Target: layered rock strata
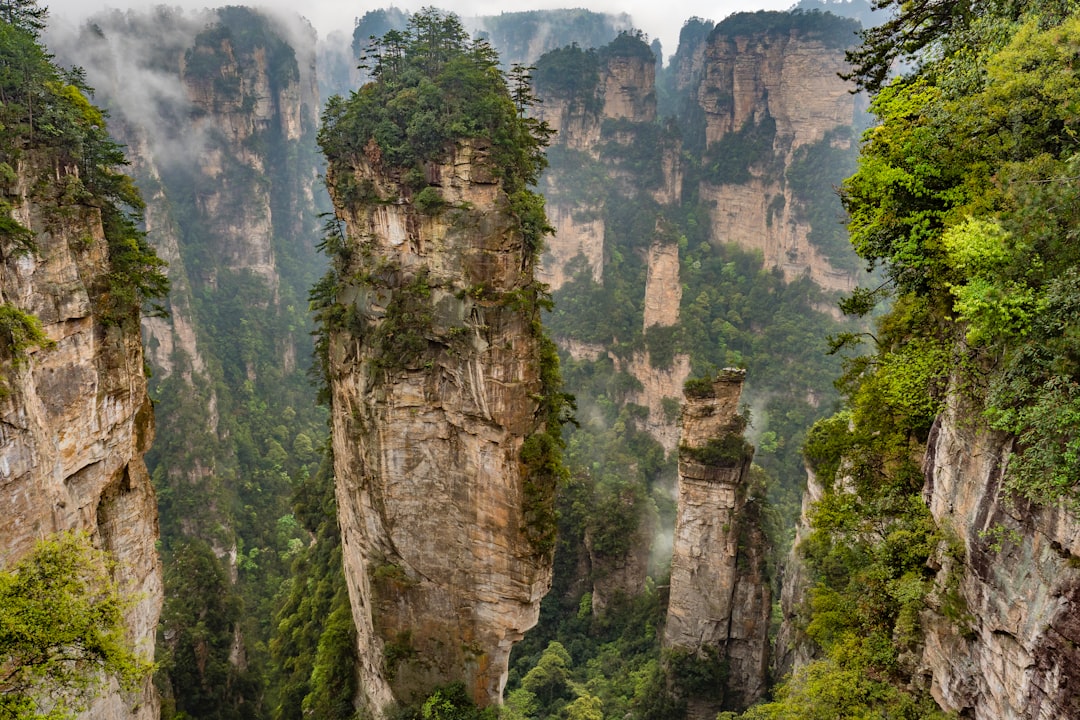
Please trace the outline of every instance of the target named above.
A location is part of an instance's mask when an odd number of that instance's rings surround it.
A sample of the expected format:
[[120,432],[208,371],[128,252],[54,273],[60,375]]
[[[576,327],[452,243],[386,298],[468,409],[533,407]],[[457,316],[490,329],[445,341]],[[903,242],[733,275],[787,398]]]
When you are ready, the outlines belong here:
[[[38,539],[63,530],[82,530],[118,560],[114,572],[122,593],[133,600],[124,620],[138,652],[152,658],[155,634],[162,601],[162,574],[155,545],[158,535],[156,499],[142,458],[154,435],[153,414],[146,390],[142,346],[137,323],[107,321],[101,313],[106,276],[112,271],[100,209],[64,200],[64,188],[78,183],[78,169],[27,152],[16,169],[17,181],[4,192],[17,221],[33,233],[34,250],[24,253],[5,253],[0,266],[0,302],[37,317],[52,345],[29,349],[25,358],[0,357],[0,532],[0,565],[9,565],[29,553]],[[93,701],[84,717],[106,720],[152,720],[158,717],[158,697],[149,679],[135,694],[122,694],[115,688]]]
[[1006,436],[989,431],[970,419],[972,413],[954,400],[933,427],[924,464],[926,482],[923,493],[937,524],[953,546],[943,553],[930,608],[920,618],[926,634],[920,670],[928,678],[932,695],[945,710],[976,720],[1008,720],[1080,717],[1080,520],[1063,508],[1040,508],[1006,497],[1000,484],[1011,442]]
[[677,658],[702,666],[699,675],[716,678],[710,687],[694,687],[688,696],[688,716],[694,720],[712,718],[722,709],[742,709],[761,698],[765,690],[769,647],[768,632],[772,596],[766,570],[767,542],[759,517],[761,499],[750,491],[749,473],[753,449],[742,437],[744,422],[737,411],[745,372],[725,369],[706,388],[700,382],[689,388],[682,414],[676,520],[671,569],[670,599],[662,643],[670,664]]
[[[420,213],[396,175],[371,154],[350,167],[334,165],[328,182],[346,229],[346,258],[335,300],[348,320],[329,332],[329,360],[333,415],[333,445],[344,562],[359,640],[362,686],[369,709],[378,716],[393,702],[414,703],[445,682],[463,681],[474,700],[482,706],[500,701],[511,647],[538,619],[539,601],[551,584],[551,554],[536,544],[536,519],[525,510],[545,498],[536,496],[520,455],[526,438],[541,430],[538,312],[527,300],[535,290],[531,261],[481,143],[463,141],[443,164],[428,164],[425,174],[449,207],[436,215]],[[340,188],[350,185],[344,172],[386,201],[351,205]]]
[[[846,70],[843,47],[799,28],[797,14],[757,13],[774,19],[774,28],[766,24],[752,32],[721,23],[708,38],[697,87],[692,89],[705,119],[705,140],[711,153],[730,135],[776,125],[769,150],[753,160],[749,176],[735,181],[703,180],[699,189],[701,200],[712,205],[713,239],[761,252],[767,266],[780,268],[789,281],[807,274],[824,289],[850,291],[857,281],[854,271],[834,267],[827,256],[809,240],[811,229],[805,209],[784,176],[800,148],[827,141],[849,149],[850,140],[830,139],[830,132],[853,127],[862,99],[851,93],[852,87],[837,76]],[[725,156],[708,157],[707,164],[729,162]]]
[[[571,83],[572,90],[538,84],[537,91],[543,102],[536,107],[537,117],[556,131],[556,145],[565,153],[554,160],[544,180],[544,193],[548,200],[550,218],[557,231],[548,241],[538,276],[555,291],[568,280],[567,267],[576,258],[583,256],[595,282],[601,281],[604,258],[604,189],[596,185],[602,178],[584,179],[580,174],[583,166],[604,167],[602,182],[614,181],[632,194],[637,192],[641,180],[602,157],[605,143],[628,145],[636,141],[632,134],[604,131],[605,123],[612,121],[652,124],[656,119],[655,63],[643,42],[639,45],[646,52],[627,52],[625,46],[640,42],[625,37],[599,52],[594,82]],[[660,169],[662,180],[649,194],[659,203],[677,203],[681,192],[682,172],[677,148],[663,155]],[[591,185],[586,190],[580,186],[583,182]]]

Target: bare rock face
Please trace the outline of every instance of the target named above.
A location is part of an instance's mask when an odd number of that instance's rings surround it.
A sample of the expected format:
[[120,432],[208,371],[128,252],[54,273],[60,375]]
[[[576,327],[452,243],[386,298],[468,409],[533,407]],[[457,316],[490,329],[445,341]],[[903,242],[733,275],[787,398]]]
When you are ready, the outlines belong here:
[[794,669],[807,665],[816,657],[817,647],[805,634],[806,619],[800,617],[811,585],[810,572],[800,553],[799,546],[810,533],[810,512],[814,504],[822,498],[824,489],[814,472],[807,467],[807,484],[802,498],[800,519],[796,529],[796,535],[790,551],[783,562],[780,605],[783,618],[776,639],[772,663],[775,677],[782,678],[792,673]]
[[786,280],[792,281],[808,274],[823,289],[850,292],[857,283],[856,273],[835,269],[820,250],[808,241],[810,226],[798,218],[791,190],[764,178],[752,178],[744,184],[702,185],[699,192],[702,200],[710,204],[714,237],[717,242],[736,244],[748,250],[761,252],[767,267],[780,267]]
[[617,367],[633,376],[641,383],[641,390],[635,390],[628,395],[628,401],[648,408],[649,413],[644,422],[644,429],[664,447],[665,452],[672,452],[678,445],[680,432],[677,419],[664,407],[680,397],[683,387],[691,372],[690,357],[685,354],[675,354],[669,367],[663,368],[654,367],[648,351],[636,352],[625,362],[612,355]]
[[[543,179],[543,191],[548,201],[549,220],[556,229],[555,236],[548,238],[538,277],[554,291],[571,279],[567,269],[575,259],[583,257],[594,281],[601,282],[603,266],[605,222],[600,184],[618,183],[629,194],[637,193],[640,180],[634,174],[620,169],[616,163],[602,161],[601,150],[605,143],[628,145],[635,140],[631,135],[603,132],[605,121],[623,120],[633,123],[654,123],[656,119],[655,63],[641,42],[637,53],[606,49],[599,53],[599,65],[594,84],[576,88],[576,94],[538,84],[537,91],[543,102],[536,107],[536,116],[556,131],[555,145],[567,153],[565,161],[554,161]],[[676,204],[680,201],[683,173],[678,148],[670,148],[663,156],[660,169],[661,181],[647,191],[659,204]],[[606,170],[604,179],[595,178],[588,190],[592,197],[584,197],[578,188],[567,188],[570,182],[581,165],[605,162]],[[635,46],[634,41],[624,37],[623,45]]]
[[[826,141],[847,148],[851,140],[829,139],[831,131],[852,126],[861,100],[850,92],[852,87],[837,76],[846,69],[844,50],[793,27],[764,28],[750,33],[727,32],[723,22],[708,38],[696,93],[698,104],[705,114],[705,139],[710,151],[727,137],[754,127],[776,127],[772,142],[773,159],[756,161],[748,179],[735,182],[703,181],[699,190],[702,201],[712,204],[713,235],[716,242],[733,243],[762,253],[766,266],[779,267],[789,281],[807,274],[824,289],[849,291],[856,285],[856,273],[832,265],[827,257],[809,241],[810,227],[798,197],[783,177],[802,147]],[[709,161],[724,163],[723,156]]]
[[553,203],[548,212],[549,221],[556,230],[554,237],[549,239],[541,268],[537,272],[537,278],[548,285],[552,291],[559,289],[571,278],[566,270],[571,262],[579,257],[583,257],[593,281],[598,283],[602,280],[603,264],[603,247],[605,223],[599,211],[583,212],[564,203]]
[[427,216],[406,200],[410,193],[373,153],[351,168],[352,177],[387,201],[350,205],[339,188],[351,184],[332,174],[329,185],[346,227],[348,262],[336,300],[349,318],[329,336],[335,470],[345,569],[359,638],[361,683],[369,710],[379,717],[392,702],[417,702],[441,684],[461,680],[481,706],[500,702],[511,647],[538,619],[540,599],[551,585],[551,555],[536,542],[538,529],[525,508],[545,500],[531,484],[520,455],[527,438],[542,428],[538,415],[541,387],[536,310],[522,307],[534,287],[531,264],[482,145],[464,141],[444,164],[428,166],[427,173],[449,208]]
[[849,84],[838,77],[838,73],[848,70],[842,49],[831,47],[798,31],[763,31],[749,35],[733,35],[723,32],[723,24],[711,37],[705,52],[703,80],[698,93],[700,106],[706,111],[706,136],[709,144],[717,142],[728,133],[739,130],[748,121],[766,114],[776,120],[778,137],[788,138],[793,148],[821,140],[829,129],[852,123],[856,104]]
[[948,711],[977,720],[1080,718],[1080,520],[1063,509],[1033,507],[1004,497],[1000,487],[1004,462],[1011,445],[1006,437],[986,430],[961,406],[954,402],[937,422],[929,440],[924,469],[926,475],[925,498],[938,525],[957,544],[953,552],[942,558],[934,595],[938,605],[921,617],[925,632],[922,672],[928,677],[934,698]]
[[609,56],[603,65],[602,76],[603,117],[613,119],[627,119],[637,122],[654,122],[656,118],[655,75],[655,62],[651,57],[620,55]]
[[[109,270],[107,242],[99,209],[62,201],[62,188],[77,176],[78,168],[60,166],[29,152],[16,170],[18,179],[8,199],[19,222],[33,232],[36,252],[7,254],[0,264],[0,301],[37,316],[53,346],[31,349],[23,365],[2,357],[3,387],[0,397],[0,537],[4,538],[0,564],[9,565],[27,554],[39,538],[59,531],[82,530],[117,559],[116,578],[122,591],[135,600],[124,618],[131,638],[144,656],[153,657],[154,637],[162,601],[162,572],[155,544],[158,534],[156,499],[142,458],[154,435],[153,414],[146,391],[141,340],[136,323],[105,323],[100,313],[102,282]],[[157,695],[150,680],[132,696],[113,691],[95,700],[84,717],[108,720],[151,720],[158,717]]]
[[694,689],[688,696],[688,718],[713,718],[720,709],[743,709],[764,695],[769,648],[768,629],[772,597],[765,567],[768,545],[758,517],[758,500],[749,493],[749,472],[753,449],[742,439],[743,421],[737,412],[744,372],[726,369],[707,387],[690,388],[682,414],[677,507],[668,613],[662,643],[668,657],[689,657],[691,662],[704,665],[702,672],[717,677],[715,686]]
[[648,258],[648,267],[644,303],[643,323],[645,330],[654,325],[665,327],[677,324],[682,296],[682,286],[679,280],[679,254],[677,245],[654,243],[650,248]]

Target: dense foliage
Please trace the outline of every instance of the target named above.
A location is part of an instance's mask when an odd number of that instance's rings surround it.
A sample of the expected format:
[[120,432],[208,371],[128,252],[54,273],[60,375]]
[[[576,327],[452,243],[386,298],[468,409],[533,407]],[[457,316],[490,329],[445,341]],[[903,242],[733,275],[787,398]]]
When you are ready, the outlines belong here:
[[347,98],[330,98],[324,112],[320,143],[326,156],[336,163],[348,163],[350,158],[375,155],[380,163],[405,173],[412,168],[415,180],[405,177],[417,192],[424,188],[422,163],[443,158],[451,142],[463,138],[483,138],[491,143],[491,165],[511,197],[535,183],[545,163],[543,152],[549,133],[544,125],[522,115],[531,101],[524,74],[512,89],[498,67],[498,55],[486,41],[470,39],[456,16],[428,10],[411,16],[404,31],[392,30],[371,43],[365,60],[374,80]]
[[[842,187],[854,247],[861,257],[885,272],[882,287],[857,291],[842,307],[864,315],[884,296],[893,296],[892,310],[877,320],[873,335],[836,337],[837,349],[868,339],[873,353],[850,360],[840,384],[846,395],[846,410],[814,426],[804,452],[826,488],[812,515],[812,534],[802,548],[815,579],[804,614],[804,632],[822,650],[823,658],[799,671],[777,693],[775,701],[747,713],[747,718],[870,717],[927,718],[942,715],[913,675],[912,651],[921,641],[920,621],[930,606],[967,634],[971,620],[951,575],[943,577],[934,568],[962,563],[965,545],[935,526],[922,497],[922,458],[934,419],[952,402],[976,424],[1004,431],[1014,438],[1002,488],[1016,500],[1076,508],[1078,483],[1076,303],[1076,177],[1078,149],[1073,126],[1080,88],[1072,68],[1080,34],[1077,4],[932,2],[899,3],[894,20],[864,35],[864,45],[853,55],[861,84],[875,91],[872,108],[881,123],[866,133],[858,170]],[[887,80],[887,64],[899,54],[921,52],[921,64],[907,75]],[[993,537],[986,537],[984,552],[993,552]]]
[[124,690],[133,690],[151,673],[152,663],[131,649],[123,616],[132,601],[123,597],[112,576],[113,564],[107,553],[95,548],[85,534],[64,533],[39,541],[29,555],[0,574],[0,717],[12,720],[48,719],[64,720],[85,709],[95,694],[107,688],[106,676],[117,679]]

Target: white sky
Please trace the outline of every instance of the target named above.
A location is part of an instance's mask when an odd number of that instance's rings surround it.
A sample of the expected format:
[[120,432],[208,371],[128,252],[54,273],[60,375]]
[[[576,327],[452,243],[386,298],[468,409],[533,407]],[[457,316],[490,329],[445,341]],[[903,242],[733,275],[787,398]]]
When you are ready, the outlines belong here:
[[434,6],[453,11],[462,16],[495,15],[503,12],[574,7],[584,7],[599,12],[628,13],[633,19],[635,26],[649,35],[649,39],[660,38],[665,58],[676,52],[679,32],[684,22],[694,16],[719,21],[733,12],[760,10],[784,10],[793,6],[797,0],[676,0],[668,2],[661,0],[528,0],[513,2],[494,0],[405,0],[351,3],[338,0],[176,0],[167,3],[155,0],[40,0],[40,4],[48,7],[52,18],[57,21],[75,24],[85,17],[106,8],[124,9],[147,8],[162,4],[190,8],[224,5],[268,6],[284,11],[295,12],[309,19],[322,38],[336,29],[351,34],[355,19],[370,10],[396,5],[402,9],[415,10],[425,6]]

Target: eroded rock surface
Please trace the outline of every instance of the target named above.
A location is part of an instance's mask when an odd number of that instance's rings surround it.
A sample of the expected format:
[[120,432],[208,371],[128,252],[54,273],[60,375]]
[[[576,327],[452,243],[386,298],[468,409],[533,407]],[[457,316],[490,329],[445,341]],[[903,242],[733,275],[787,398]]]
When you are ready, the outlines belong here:
[[350,168],[356,182],[367,182],[386,202],[351,205],[334,187],[342,184],[336,175],[329,182],[345,222],[350,261],[336,299],[351,320],[329,333],[335,467],[345,567],[359,639],[362,685],[369,709],[379,716],[391,702],[416,702],[441,684],[462,680],[480,706],[500,701],[511,645],[538,620],[539,602],[551,582],[551,554],[536,545],[526,506],[534,502],[520,455],[525,438],[541,429],[538,400],[541,387],[536,309],[527,307],[533,285],[531,261],[506,206],[505,194],[491,172],[483,145],[465,142],[443,164],[429,164],[426,174],[450,207],[434,216],[419,213],[395,174],[369,157]]
[[744,372],[726,369],[717,376],[708,389],[689,390],[682,413],[676,524],[671,569],[671,590],[662,644],[667,652],[688,655],[725,678],[720,686],[688,697],[688,717],[696,719],[714,718],[719,710],[744,708],[761,698],[765,691],[769,647],[768,630],[772,596],[766,570],[768,546],[759,517],[760,498],[749,491],[749,473],[753,450],[742,438],[743,422],[738,412]]
[[[105,277],[110,271],[107,242],[99,208],[64,201],[62,189],[76,178],[79,168],[60,164],[29,151],[16,169],[18,180],[5,192],[19,222],[33,232],[35,251],[8,254],[0,264],[0,301],[38,317],[53,347],[31,348],[22,366],[12,365],[10,357],[3,357],[3,386],[0,401],[0,565],[9,565],[29,553],[38,539],[60,531],[81,530],[117,559],[115,575],[122,592],[134,600],[124,619],[138,651],[151,658],[162,599],[162,574],[156,547],[158,532],[156,499],[142,458],[154,435],[153,413],[146,392],[142,347],[137,322],[106,322],[101,313]],[[158,697],[149,679],[135,694],[121,694],[116,689],[94,700],[84,717],[99,720],[152,720],[158,717]]]
[[[926,632],[921,671],[928,677],[934,698],[947,710],[978,720],[1080,718],[1080,521],[1061,508],[1040,508],[1006,498],[1001,491],[1001,475],[1011,441],[971,420],[971,412],[954,402],[937,422],[929,440],[924,469],[926,475],[925,498],[938,525],[959,547],[952,557],[943,557],[933,597],[938,604],[921,616]],[[963,599],[960,611],[943,612],[944,597],[951,591]]]

